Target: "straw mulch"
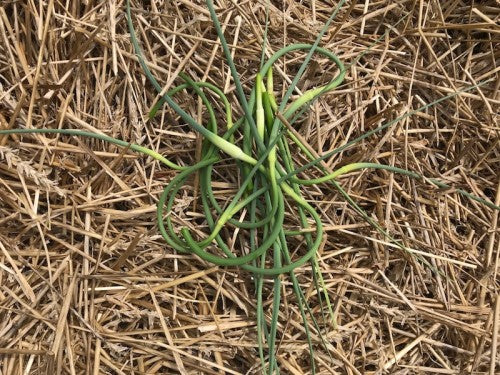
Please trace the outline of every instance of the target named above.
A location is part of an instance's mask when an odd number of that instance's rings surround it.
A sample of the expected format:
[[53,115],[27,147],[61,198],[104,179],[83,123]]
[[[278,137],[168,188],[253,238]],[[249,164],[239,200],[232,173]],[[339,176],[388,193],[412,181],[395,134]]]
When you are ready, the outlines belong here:
[[[497,1],[364,1],[345,4],[321,43],[348,64],[391,27],[391,32],[349,69],[343,85],[314,104],[295,126],[297,132],[320,155],[390,120],[459,89],[486,80],[485,85],[412,116],[325,162],[332,170],[349,162],[368,161],[396,165],[446,182],[454,188],[443,190],[430,184],[381,171],[355,172],[338,181],[385,230],[441,271],[435,273],[369,226],[330,184],[303,188],[320,213],[327,231],[318,258],[337,317],[337,328],[323,320],[309,265],[296,273],[328,345],[328,354],[310,320],[318,374],[494,374],[499,372],[497,349],[500,314],[498,270],[500,247],[497,212],[456,193],[456,187],[500,204],[498,123],[498,72],[499,14]],[[0,374],[239,374],[260,372],[257,350],[254,282],[251,275],[236,268],[221,269],[192,256],[173,253],[158,233],[154,209],[162,188],[177,174],[149,158],[100,141],[66,136],[39,135],[0,137]],[[178,163],[191,164],[199,156],[201,139],[166,108],[150,121],[146,115],[158,97],[145,78],[132,49],[126,25],[124,1],[4,1],[0,2],[0,128],[18,127],[83,129],[146,145]],[[132,1],[134,23],[151,69],[166,89],[180,83],[179,71],[223,87],[235,104],[234,87],[203,0],[154,1]],[[250,88],[259,63],[265,15],[265,1],[220,1],[215,3],[245,87]],[[329,0],[294,1],[271,1],[268,52],[292,43],[312,42],[336,3]],[[280,315],[278,361],[282,374],[309,374],[312,370],[303,326],[288,278],[284,276],[283,298]],[[172,214],[179,225],[205,231],[196,180],[191,180],[178,196]],[[214,190],[221,204],[234,196],[238,181],[230,162],[214,173]],[[312,62],[299,86],[303,90],[325,82],[337,73],[332,64],[319,57]],[[296,71],[304,54],[294,53],[281,60],[275,70],[277,97]],[[196,118],[206,119],[202,106],[190,92],[178,95],[177,101]],[[246,237],[229,227],[224,234],[238,252]],[[271,316],[272,281],[265,282],[265,310]],[[288,206],[286,226],[297,226],[296,212]],[[301,254],[300,238],[291,241],[290,248]],[[307,162],[295,149],[297,166]]]

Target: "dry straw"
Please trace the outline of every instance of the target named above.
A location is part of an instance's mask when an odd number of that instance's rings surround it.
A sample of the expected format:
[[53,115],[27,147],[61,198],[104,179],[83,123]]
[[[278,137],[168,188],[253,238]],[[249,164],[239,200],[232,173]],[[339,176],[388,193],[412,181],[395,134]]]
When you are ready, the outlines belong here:
[[[498,259],[497,217],[500,200],[498,173],[497,73],[494,49],[497,17],[494,6],[433,2],[296,3],[235,2],[168,2],[134,3],[127,17],[124,2],[9,2],[0,6],[0,116],[0,147],[0,301],[0,373],[203,373],[364,373],[495,374],[500,305],[496,282]],[[157,97],[146,79],[156,78]]]

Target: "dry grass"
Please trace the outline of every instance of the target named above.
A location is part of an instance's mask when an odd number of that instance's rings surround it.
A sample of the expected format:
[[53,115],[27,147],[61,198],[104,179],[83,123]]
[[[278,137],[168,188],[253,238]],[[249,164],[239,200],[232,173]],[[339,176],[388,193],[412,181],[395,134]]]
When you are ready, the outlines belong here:
[[[0,374],[233,374],[258,372],[254,290],[251,275],[236,269],[218,269],[192,256],[174,254],[164,243],[155,226],[155,204],[161,190],[175,174],[149,159],[95,140],[39,135],[0,138]],[[338,329],[322,324],[333,360],[329,358],[312,326],[316,360],[321,374],[498,374],[497,348],[500,314],[498,271],[499,246],[498,213],[455,193],[381,171],[353,173],[339,181],[365,210],[395,237],[422,254],[443,273],[433,273],[393,246],[361,219],[329,184],[307,189],[327,228],[319,260],[338,318]],[[323,43],[348,63],[406,13],[411,15],[355,65],[349,68],[344,86],[315,103],[296,129],[319,155],[387,121],[467,85],[491,78],[489,84],[407,119],[326,162],[331,169],[353,161],[375,161],[412,169],[500,204],[498,125],[498,68],[499,22],[498,2],[488,0],[472,6],[469,1],[366,1],[345,5]],[[155,149],[178,163],[193,163],[200,150],[200,140],[168,110],[150,121],[146,114],[155,101],[154,91],[146,82],[130,46],[122,1],[0,1],[0,127],[72,128],[101,132]],[[232,84],[203,0],[163,1],[133,2],[137,32],[152,70],[168,89],[182,70],[198,80],[208,80],[232,92]],[[264,21],[265,1],[216,2],[243,81],[250,85],[259,63]],[[299,1],[272,1],[269,52],[293,42],[312,41],[331,10],[332,0]],[[279,332],[278,362],[284,374],[310,373],[307,346],[297,304],[285,277]],[[186,186],[172,213],[178,221],[204,229],[196,205],[197,187]],[[321,58],[313,63],[300,87],[310,87],[327,80],[333,73]],[[309,266],[296,272],[314,312],[322,322]],[[221,168],[214,189],[221,201],[233,194],[238,179]],[[288,80],[301,62],[299,53],[282,61],[277,80]],[[188,94],[178,100],[197,117],[203,118],[202,106]],[[268,298],[265,308],[270,309],[272,281],[265,284]],[[291,211],[286,224],[298,224]],[[306,162],[297,151],[296,164]],[[241,244],[234,234],[234,246]]]

